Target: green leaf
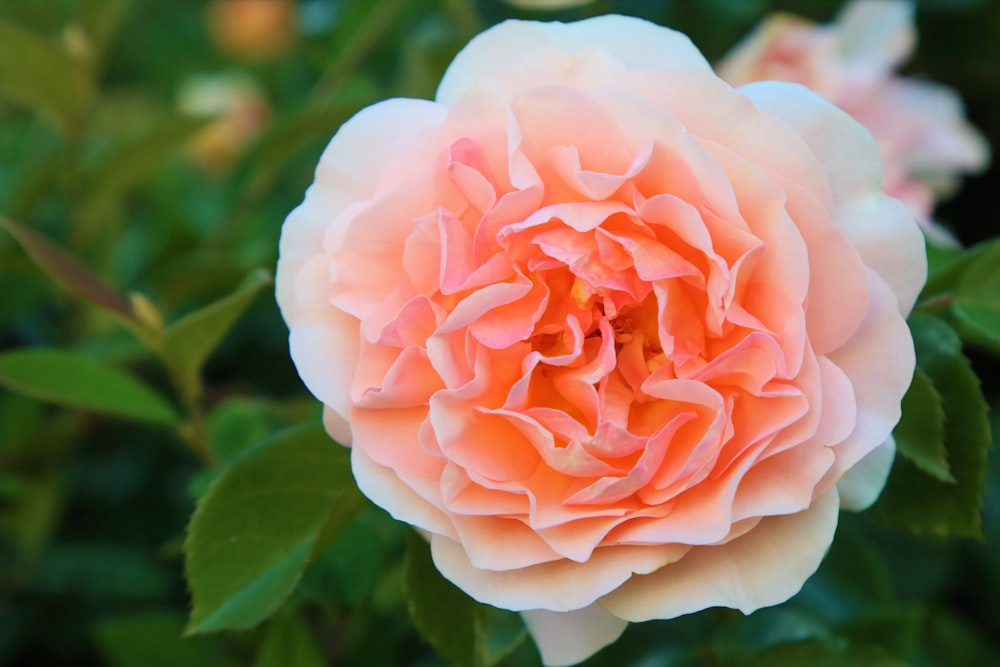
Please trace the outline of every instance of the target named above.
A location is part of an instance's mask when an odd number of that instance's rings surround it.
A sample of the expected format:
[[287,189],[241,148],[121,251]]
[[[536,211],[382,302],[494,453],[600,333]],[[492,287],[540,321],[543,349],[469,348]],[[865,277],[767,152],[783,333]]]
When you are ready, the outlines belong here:
[[913,334],[918,366],[927,374],[941,398],[945,417],[945,447],[954,483],[947,483],[928,474],[904,457],[897,457],[885,490],[874,509],[875,513],[891,523],[917,534],[929,534],[944,537],[981,537],[981,510],[985,488],[987,453],[991,440],[986,403],[980,391],[979,380],[961,350],[961,341],[953,329],[936,317],[919,313],[911,316],[910,325]]
[[183,637],[184,619],[182,614],[171,611],[161,610],[106,618],[96,624],[93,630],[94,639],[106,665],[110,667],[240,667],[241,663],[228,655],[222,642],[216,637]]
[[163,339],[162,351],[165,362],[181,379],[189,396],[198,396],[199,374],[203,363],[262,288],[272,283],[271,277],[264,270],[257,270],[241,288],[229,296],[192,313],[169,325]]
[[414,531],[407,542],[405,561],[405,589],[410,615],[416,628],[440,655],[459,667],[493,667],[514,651],[527,635],[519,614],[479,604],[442,576],[433,564],[428,543]]
[[919,366],[915,371],[912,383],[902,401],[902,419],[893,431],[898,452],[912,461],[925,472],[942,481],[952,483],[956,482],[949,469],[944,441],[945,435],[945,417],[941,398],[927,374]]
[[199,502],[189,527],[185,548],[187,580],[194,601],[188,632],[203,632],[251,628],[275,612],[293,591],[324,533],[344,524],[360,505],[360,496],[351,477],[348,451],[333,442],[318,425],[288,430],[254,448],[225,471]]
[[6,536],[21,552],[33,555],[42,551],[49,541],[56,527],[63,505],[63,486],[60,477],[54,474],[35,479],[19,479],[16,499],[7,506],[0,506],[0,535]]
[[211,449],[217,461],[224,464],[230,463],[244,451],[276,431],[282,423],[274,406],[264,400],[236,396],[223,401],[214,408],[207,420],[207,432]]
[[780,645],[762,653],[754,659],[744,664],[748,667],[801,667],[806,665],[810,667],[908,667],[907,663],[887,653],[876,646],[850,643],[844,640],[838,641],[807,640]]
[[278,616],[269,621],[265,635],[253,666],[258,667],[326,667],[326,662],[308,628],[298,616],[289,614]]
[[110,287],[95,275],[74,256],[27,227],[10,220],[0,217],[0,226],[8,231],[17,241],[37,265],[62,287],[73,294],[110,312],[129,323],[135,323],[136,319],[130,303],[125,297]]
[[1000,261],[1000,243],[992,243],[975,258],[961,276],[954,293],[954,302],[952,310],[961,334],[972,343],[982,346],[1000,356],[1000,272],[996,269]]
[[50,118],[65,131],[77,127],[94,97],[94,86],[84,65],[56,47],[43,37],[25,28],[7,21],[0,21],[0,96],[29,107]]
[[124,372],[78,352],[56,349],[32,348],[11,351],[0,355],[0,385],[12,390],[38,399],[128,418],[175,426],[180,420],[175,410],[158,394],[141,382]]

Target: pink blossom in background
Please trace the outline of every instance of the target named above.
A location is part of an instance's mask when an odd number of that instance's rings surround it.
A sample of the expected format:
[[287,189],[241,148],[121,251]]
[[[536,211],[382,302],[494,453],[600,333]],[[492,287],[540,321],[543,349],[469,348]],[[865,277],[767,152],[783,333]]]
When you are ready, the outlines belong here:
[[934,240],[948,242],[949,234],[931,221],[935,202],[955,189],[960,174],[981,171],[990,159],[987,141],[966,121],[961,100],[952,89],[929,81],[896,75],[896,70],[912,53],[916,39],[911,3],[887,0],[858,0],[847,5],[833,24],[817,25],[790,15],[775,13],[718,65],[719,76],[735,86],[766,79],[801,83],[844,109],[874,134],[885,163],[885,189],[906,203]]
[[734,89],[716,76],[686,36],[638,19],[608,15],[571,24],[507,21],[478,36],[453,60],[433,101],[394,98],[364,109],[342,127],[326,149],[304,200],[286,219],[281,238],[276,295],[290,332],[291,354],[307,387],[325,406],[328,432],[350,447],[357,485],[369,498],[428,537],[436,565],[445,577],[482,602],[521,612],[548,666],[578,663],[617,638],[629,621],[668,618],[719,605],[750,611],[785,601],[813,574],[834,536],[839,508],[863,509],[879,495],[894,456],[892,433],[915,363],[906,319],[926,276],[923,238],[906,207],[883,193],[879,149],[863,126],[803,87],[770,81]]

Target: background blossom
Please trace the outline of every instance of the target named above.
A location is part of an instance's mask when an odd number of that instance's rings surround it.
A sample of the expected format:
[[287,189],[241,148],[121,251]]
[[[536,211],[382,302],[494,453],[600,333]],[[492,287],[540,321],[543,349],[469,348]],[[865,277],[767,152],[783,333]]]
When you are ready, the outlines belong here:
[[941,228],[930,223],[936,200],[953,192],[961,174],[983,170],[989,159],[988,146],[981,134],[965,120],[962,102],[955,92],[945,86],[917,78],[899,76],[895,70],[910,57],[916,42],[912,3],[892,0],[857,0],[846,5],[833,23],[820,26],[787,14],[773,14],[719,63],[718,72],[725,79],[736,87],[753,81],[774,80],[789,81],[803,84],[844,109],[874,134],[885,164],[885,190],[904,201],[936,240],[946,242],[951,237]]

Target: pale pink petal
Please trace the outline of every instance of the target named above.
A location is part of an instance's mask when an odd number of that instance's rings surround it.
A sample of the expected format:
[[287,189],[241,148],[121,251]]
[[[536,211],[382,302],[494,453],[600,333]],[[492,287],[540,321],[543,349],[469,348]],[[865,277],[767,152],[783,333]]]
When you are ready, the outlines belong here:
[[878,498],[887,480],[895,455],[895,443],[893,438],[889,437],[880,445],[867,454],[844,474],[835,485],[840,495],[842,508],[855,511],[861,511],[871,506]]
[[903,62],[912,52],[916,39],[914,24],[914,8],[912,3],[899,0],[855,0],[846,4],[836,19],[836,32],[840,48],[839,52],[848,64],[863,70],[873,70],[877,73],[886,72]]
[[304,266],[295,277],[294,301],[285,307],[285,317],[290,329],[289,339],[291,356],[305,385],[318,399],[346,419],[348,414],[350,388],[360,349],[360,324],[357,319],[328,304],[329,282],[328,263],[324,257],[318,256]]
[[606,15],[568,24],[531,22],[508,20],[473,38],[451,63],[438,88],[436,99],[443,104],[452,104],[468,91],[485,81],[507,84],[513,91],[526,77],[525,70],[557,71],[573,65],[573,56],[591,51],[599,44],[601,53],[611,56],[621,67],[668,69],[690,68],[710,71],[710,65],[685,35],[640,19],[617,15]]
[[833,447],[837,460],[830,472],[834,481],[888,438],[901,416],[901,401],[910,384],[915,366],[915,356],[908,326],[896,308],[891,292],[878,276],[869,270],[868,274],[870,295],[869,310],[856,335],[841,348],[829,355],[828,359],[838,366],[851,381],[857,405],[857,419],[855,429],[847,439]]
[[618,639],[627,627],[628,622],[610,614],[596,603],[581,609],[567,612],[555,612],[544,610],[527,610],[520,613],[528,630],[539,649],[543,664],[547,667],[559,667],[577,664]]
[[899,311],[904,315],[910,312],[926,280],[927,266],[923,235],[908,210],[897,199],[881,194],[873,194],[866,197],[854,199],[837,211],[835,222],[857,249],[866,266],[875,271],[879,276],[895,293]]

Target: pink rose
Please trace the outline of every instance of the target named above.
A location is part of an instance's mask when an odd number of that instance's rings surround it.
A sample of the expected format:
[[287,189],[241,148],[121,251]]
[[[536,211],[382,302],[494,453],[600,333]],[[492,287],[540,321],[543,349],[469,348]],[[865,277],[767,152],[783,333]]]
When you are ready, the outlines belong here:
[[929,82],[897,76],[894,69],[911,54],[916,40],[913,22],[913,7],[910,3],[876,0],[858,0],[847,5],[833,24],[818,26],[789,15],[774,14],[723,60],[718,69],[720,76],[736,87],[753,81],[776,80],[801,83],[841,107],[871,131],[879,145],[885,165],[885,187],[888,193],[903,200],[934,239],[945,242],[948,233],[929,222],[936,199],[953,191],[960,173],[977,171],[985,167],[990,156],[986,140],[965,120],[961,99],[949,88]]
[[452,62],[433,101],[392,99],[364,109],[342,127],[321,157],[315,182],[283,228],[276,286],[296,365],[308,388],[325,404],[328,430],[340,443],[351,443],[356,483],[370,499],[427,535],[439,571],[477,600],[523,613],[547,665],[579,662],[618,636],[629,621],[668,618],[718,605],[749,611],[784,601],[814,572],[833,537],[839,508],[864,508],[879,494],[895,451],[891,435],[915,364],[905,319],[925,279],[924,240],[905,207],[882,192],[879,153],[868,132],[836,107],[802,87],[770,82],[734,89],[717,77],[686,36],[638,19],[609,15],[571,24],[507,21],[476,37]]

